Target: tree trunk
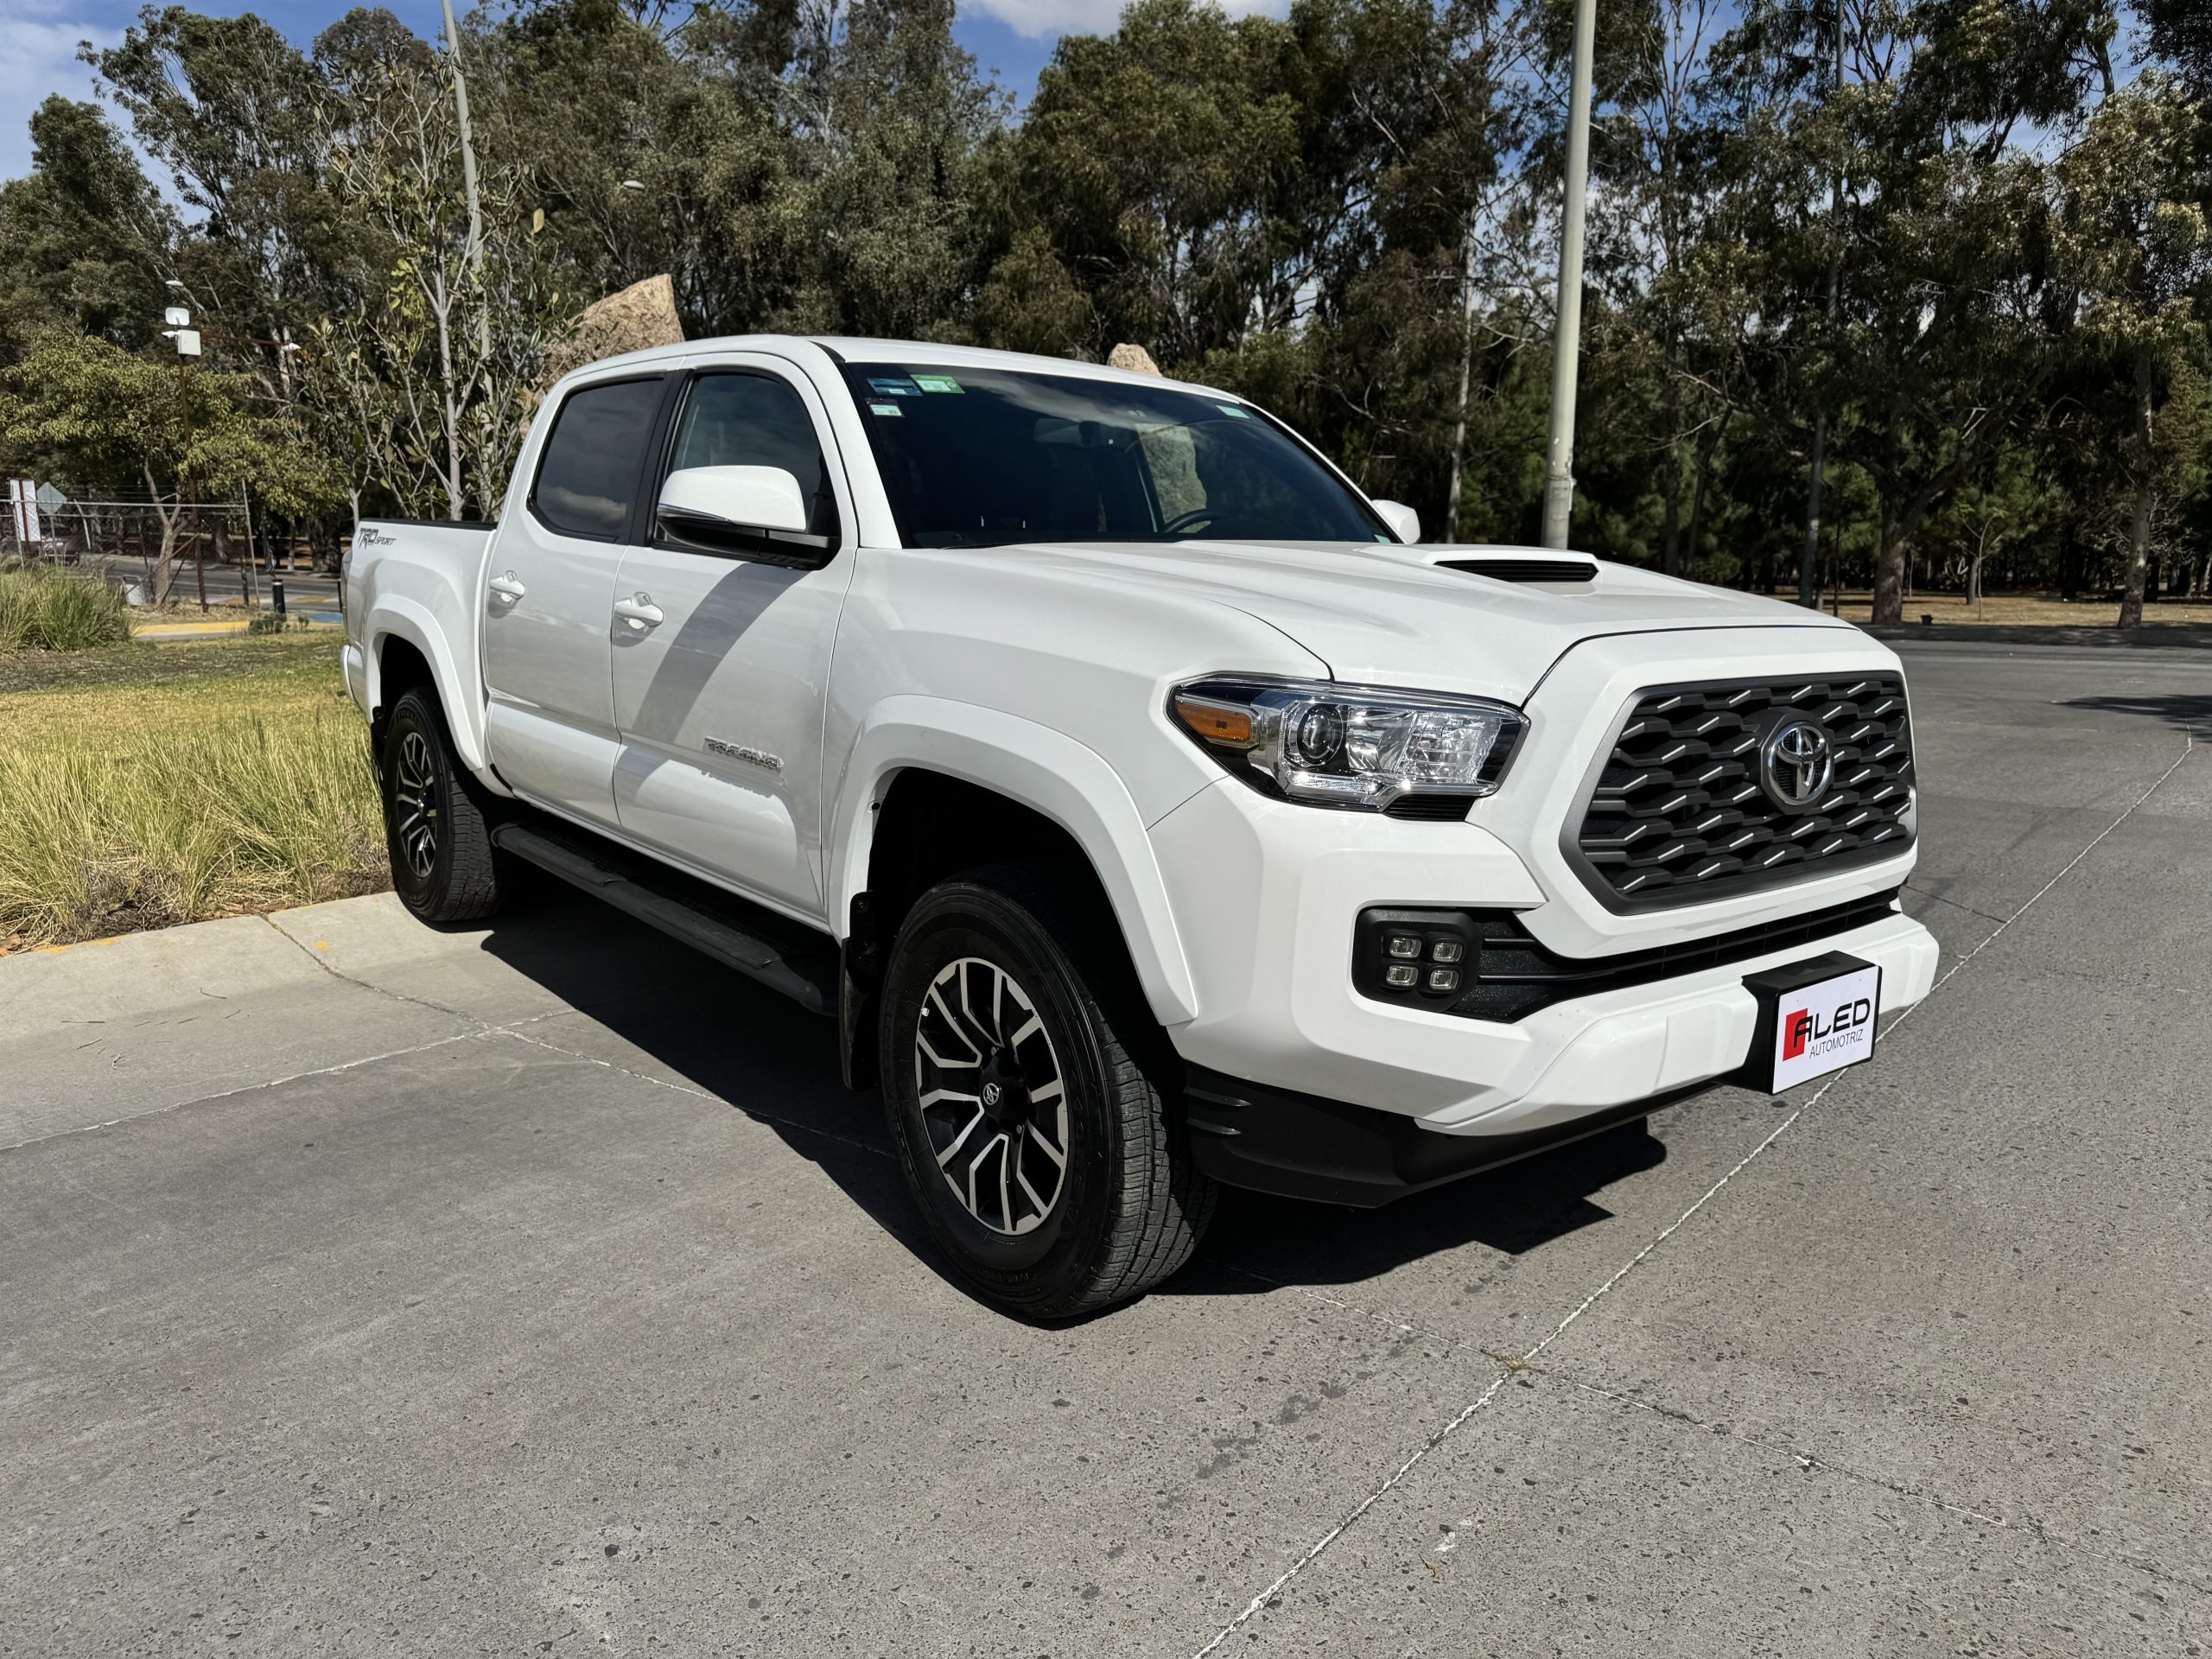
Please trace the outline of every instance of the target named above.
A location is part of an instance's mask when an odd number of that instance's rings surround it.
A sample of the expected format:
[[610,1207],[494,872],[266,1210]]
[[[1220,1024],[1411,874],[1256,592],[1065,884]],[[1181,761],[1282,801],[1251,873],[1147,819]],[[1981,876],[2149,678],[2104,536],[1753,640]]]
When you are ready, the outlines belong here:
[[2143,623],[2148,563],[2148,548],[2154,493],[2147,480],[2139,480],[2134,489],[2131,518],[2128,564],[2117,625],[2123,629],[2139,628]]
[[1467,432],[1472,352],[1472,325],[1475,306],[1472,264],[1472,226],[1470,223],[1465,239],[1466,251],[1463,263],[1463,310],[1455,421],[1452,436],[1444,542],[1456,543],[1460,538],[1465,450]]
[[1881,533],[1877,558],[1871,620],[1873,624],[1898,625],[1903,620],[1904,569],[1910,546],[1894,503],[1885,496],[1882,505]]
[[1731,416],[1725,412],[1713,425],[1707,437],[1694,451],[1694,484],[1686,531],[1683,540],[1689,556],[1695,557],[1698,550],[1698,532],[1710,480],[1711,465]]
[[160,549],[149,583],[149,597],[151,603],[157,606],[167,602],[175,577],[174,565],[176,539],[175,515],[170,509],[164,507],[149,465],[143,468],[161,531]]
[[2118,624],[2124,630],[2142,626],[2148,565],[2150,532],[2155,495],[2154,480],[2152,469],[2153,366],[2149,352],[2139,352],[2135,366],[2134,407],[2138,463],[2133,494],[2128,563]]

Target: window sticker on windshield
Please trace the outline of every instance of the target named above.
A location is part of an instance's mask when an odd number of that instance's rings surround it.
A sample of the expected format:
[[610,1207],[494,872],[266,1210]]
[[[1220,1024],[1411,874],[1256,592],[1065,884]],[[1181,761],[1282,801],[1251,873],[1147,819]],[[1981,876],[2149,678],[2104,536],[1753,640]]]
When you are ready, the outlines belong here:
[[871,402],[868,405],[871,413],[880,416],[900,417],[904,414],[901,409],[896,403]]
[[1249,419],[1249,416],[1248,411],[1241,406],[1226,404],[1217,404],[1214,405],[1224,414],[1235,419]]
[[922,390],[913,380],[904,377],[887,378],[871,378],[868,382],[871,390],[880,396],[899,397],[919,397]]
[[913,384],[925,393],[962,393],[963,389],[957,381],[949,376],[918,373],[912,377]]

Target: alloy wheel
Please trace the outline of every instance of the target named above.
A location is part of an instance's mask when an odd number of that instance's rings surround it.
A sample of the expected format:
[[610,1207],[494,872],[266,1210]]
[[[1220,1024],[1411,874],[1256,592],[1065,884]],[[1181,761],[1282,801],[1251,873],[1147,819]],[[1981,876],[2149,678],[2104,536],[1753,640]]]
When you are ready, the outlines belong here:
[[432,873],[436,859],[438,817],[435,763],[428,741],[422,732],[410,729],[403,734],[396,765],[393,790],[396,839],[411,872],[419,880],[427,880]]
[[913,1061],[917,1097],[936,1164],[957,1201],[985,1228],[1008,1237],[1030,1233],[1051,1215],[1065,1181],[1069,1121],[1065,1083],[1056,1051],[1032,1000],[1008,972],[988,959],[966,956],[946,964],[930,982],[915,1029]]

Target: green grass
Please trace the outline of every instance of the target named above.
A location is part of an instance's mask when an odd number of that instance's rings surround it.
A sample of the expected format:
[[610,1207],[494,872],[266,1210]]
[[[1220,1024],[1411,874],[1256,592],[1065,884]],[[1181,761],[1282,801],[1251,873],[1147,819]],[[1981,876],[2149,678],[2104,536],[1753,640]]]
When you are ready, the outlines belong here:
[[73,572],[52,571],[35,568],[0,569],[0,652],[74,652],[116,644],[130,638],[128,607],[121,590],[98,577]]
[[331,639],[283,635],[206,645],[127,645],[69,655],[0,654],[0,949],[18,948],[305,903],[378,889],[389,881],[364,721],[344,695]]

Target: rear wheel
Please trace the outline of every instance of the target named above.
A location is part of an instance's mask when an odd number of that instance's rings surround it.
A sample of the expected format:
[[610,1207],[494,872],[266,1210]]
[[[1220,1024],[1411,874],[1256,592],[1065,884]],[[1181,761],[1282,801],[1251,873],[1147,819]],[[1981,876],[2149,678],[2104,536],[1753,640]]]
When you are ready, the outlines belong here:
[[492,913],[500,899],[499,872],[490,836],[490,798],[456,756],[442,709],[431,692],[418,687],[401,696],[385,724],[381,767],[388,847],[395,891],[411,913],[425,922],[443,923],[478,918]]
[[1217,1189],[1194,1166],[1172,1096],[1157,1081],[1156,1038],[1109,923],[1075,899],[1050,866],[1009,866],[974,873],[931,889],[910,912],[890,957],[881,1002],[879,1053],[889,1117],[910,1187],[934,1238],[983,1296],[1025,1318],[1058,1318],[1094,1311],[1141,1294],[1179,1268],[1193,1251],[1212,1212]]

